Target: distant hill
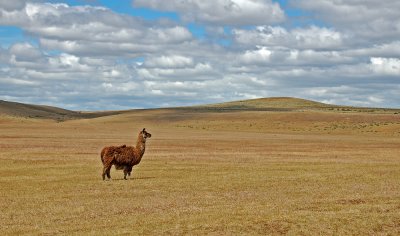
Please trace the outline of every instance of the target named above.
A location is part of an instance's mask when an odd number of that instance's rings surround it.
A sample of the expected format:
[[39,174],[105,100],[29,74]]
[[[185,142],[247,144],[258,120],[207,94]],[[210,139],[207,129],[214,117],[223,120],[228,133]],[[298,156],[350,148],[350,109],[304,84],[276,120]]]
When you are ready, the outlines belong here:
[[206,105],[201,107],[213,109],[232,110],[281,110],[283,111],[288,110],[311,109],[316,109],[338,107],[334,105],[330,105],[318,102],[298,98],[286,97],[273,97],[269,98],[264,98],[256,99],[244,100],[222,103]]
[[0,100],[0,115],[5,115],[17,117],[36,118],[46,119],[61,120],[59,121],[73,119],[89,118],[93,118],[97,117],[117,114],[122,113],[118,111],[96,112],[81,112],[73,111],[55,107],[42,105],[34,105],[15,102],[6,101]]
[[245,100],[243,100],[221,103],[204,105],[182,108],[185,109],[201,111],[214,111],[218,112],[241,111],[321,111],[344,112],[357,112],[380,113],[391,113],[400,114],[400,109],[380,108],[358,107],[337,105],[327,104],[323,103],[299,98],[287,97],[272,97],[268,98],[264,98]]
[[[332,105],[298,98],[284,97],[272,97],[270,98],[264,98],[247,100],[243,100],[223,103],[186,107],[163,108],[163,110],[187,111],[192,112],[219,112],[242,111],[275,111],[279,112],[292,111],[318,111],[341,112],[357,112],[380,113],[389,113],[400,114],[400,109],[370,108],[344,106]],[[121,114],[137,111],[137,110],[108,111],[96,112],[81,112],[68,110],[50,106],[25,104],[21,103],[5,101],[0,100],[0,115],[4,115],[29,118],[50,119],[62,121],[64,120],[90,118]]]

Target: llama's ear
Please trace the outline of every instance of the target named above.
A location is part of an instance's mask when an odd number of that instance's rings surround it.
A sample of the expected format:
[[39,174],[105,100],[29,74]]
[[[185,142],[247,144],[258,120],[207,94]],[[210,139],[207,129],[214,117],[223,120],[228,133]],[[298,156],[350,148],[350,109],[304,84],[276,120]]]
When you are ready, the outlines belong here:
[[142,132],[145,132],[145,128],[143,128]]

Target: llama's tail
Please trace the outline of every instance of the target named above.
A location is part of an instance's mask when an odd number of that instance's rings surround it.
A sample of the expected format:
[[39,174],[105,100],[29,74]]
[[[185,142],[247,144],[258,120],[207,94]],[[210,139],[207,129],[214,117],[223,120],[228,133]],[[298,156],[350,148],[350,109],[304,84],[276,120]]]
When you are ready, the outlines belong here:
[[104,157],[106,150],[106,148],[103,148],[101,152],[101,155],[100,155],[102,163],[104,164]]

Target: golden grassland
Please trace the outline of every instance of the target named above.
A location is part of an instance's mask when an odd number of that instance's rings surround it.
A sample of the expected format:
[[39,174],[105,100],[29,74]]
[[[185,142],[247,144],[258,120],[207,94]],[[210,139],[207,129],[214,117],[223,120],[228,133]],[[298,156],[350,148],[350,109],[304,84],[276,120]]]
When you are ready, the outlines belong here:
[[[159,109],[155,110],[134,111],[114,116],[58,122],[50,120],[0,117],[0,220],[1,224],[0,231],[3,235],[84,234],[99,235],[132,234],[189,234],[308,235],[312,234],[329,235],[400,235],[400,115],[391,113],[342,112],[334,111],[241,111],[219,112],[192,110]],[[137,133],[144,127],[151,133],[142,162],[135,167],[129,180],[123,180],[123,172],[112,169],[112,181],[102,181],[101,176],[102,165],[98,154],[104,145],[135,144]]]

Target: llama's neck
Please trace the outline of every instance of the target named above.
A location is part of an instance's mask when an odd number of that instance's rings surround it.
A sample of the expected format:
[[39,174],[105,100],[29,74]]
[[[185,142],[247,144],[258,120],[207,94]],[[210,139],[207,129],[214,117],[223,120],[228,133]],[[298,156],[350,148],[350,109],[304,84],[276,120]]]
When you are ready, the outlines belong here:
[[136,147],[136,149],[139,155],[139,158],[140,160],[143,155],[145,151],[145,145],[146,141],[141,134],[140,134],[137,140]]

